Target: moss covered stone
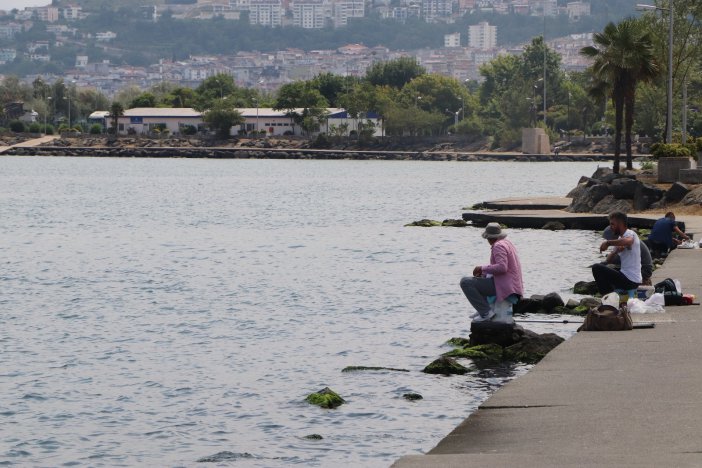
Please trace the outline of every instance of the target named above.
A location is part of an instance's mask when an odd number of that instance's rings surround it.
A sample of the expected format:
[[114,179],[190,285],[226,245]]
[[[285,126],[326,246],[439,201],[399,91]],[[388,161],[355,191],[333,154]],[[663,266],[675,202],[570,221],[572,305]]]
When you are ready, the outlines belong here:
[[599,293],[596,283],[593,281],[589,282],[583,281],[575,283],[573,290],[574,294],[587,295],[594,295]]
[[461,348],[457,348],[442,355],[446,357],[467,358],[477,360],[495,360],[493,361],[501,360],[503,355],[503,348],[496,344],[481,344],[483,345],[467,346]]
[[426,366],[423,370],[423,373],[449,375],[456,374],[461,375],[467,373],[468,369],[455,361],[455,360],[449,357],[442,356]]
[[461,219],[447,219],[442,222],[442,226],[449,227],[467,227],[469,224],[465,221]]
[[553,333],[539,334],[535,333],[529,330],[525,330],[523,335],[519,342],[504,349],[504,355],[507,360],[529,363],[537,363],[554,348],[565,340],[561,337]]
[[323,436],[322,436],[318,434],[311,434],[304,436],[304,439],[313,440],[323,440]]
[[384,371],[405,372],[410,372],[406,369],[393,368],[387,367],[365,366],[348,366],[341,370],[345,373],[348,372],[372,371]]
[[421,219],[423,220],[416,221],[405,225],[405,227],[432,227],[441,226],[442,222],[434,220],[426,219]]
[[345,400],[335,392],[326,386],[325,388],[317,392],[311,394],[306,397],[305,401],[311,404],[318,406],[322,408],[332,409],[337,407],[345,403]]
[[422,398],[424,397],[420,394],[416,393],[407,393],[403,395],[403,398],[409,401],[416,401],[424,399]]
[[580,305],[573,309],[572,313],[575,315],[587,315],[590,309],[590,307],[584,305]]
[[465,347],[469,345],[470,341],[468,338],[458,337],[454,337],[450,339],[444,344],[455,347]]

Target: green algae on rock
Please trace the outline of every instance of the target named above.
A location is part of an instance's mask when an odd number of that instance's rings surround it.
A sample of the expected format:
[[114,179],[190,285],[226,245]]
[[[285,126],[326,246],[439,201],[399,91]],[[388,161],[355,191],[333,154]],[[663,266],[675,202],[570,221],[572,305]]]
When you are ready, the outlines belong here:
[[477,360],[492,360],[497,361],[502,359],[503,355],[503,348],[496,344],[480,344],[482,345],[468,346],[457,348],[442,355],[446,357],[467,358]]
[[346,401],[334,391],[327,387],[317,392],[311,394],[306,397],[305,401],[311,404],[318,406],[322,408],[331,409],[335,408],[345,403]]
[[453,358],[442,356],[425,367],[422,372],[430,374],[452,375],[453,374],[462,375],[468,372],[467,368],[458,363]]
[[596,283],[593,281],[588,282],[584,281],[581,281],[574,284],[573,290],[574,294],[585,295],[594,295],[599,293]]
[[537,363],[553,349],[565,340],[561,337],[552,333],[538,334],[529,330],[524,330],[524,334],[519,342],[504,349],[504,356],[506,360],[517,361],[527,363]]
[[447,219],[443,221],[441,225],[445,227],[466,227],[470,225],[467,222],[462,219]]
[[385,367],[367,366],[346,366],[341,372],[345,373],[349,372],[370,371],[384,371],[405,372],[409,372],[409,370],[405,369]]
[[450,346],[457,347],[465,347],[469,345],[470,341],[468,338],[458,337],[451,337],[445,344]]
[[439,221],[427,219],[421,219],[423,220],[416,221],[405,225],[405,227],[433,227],[440,226],[443,224]]

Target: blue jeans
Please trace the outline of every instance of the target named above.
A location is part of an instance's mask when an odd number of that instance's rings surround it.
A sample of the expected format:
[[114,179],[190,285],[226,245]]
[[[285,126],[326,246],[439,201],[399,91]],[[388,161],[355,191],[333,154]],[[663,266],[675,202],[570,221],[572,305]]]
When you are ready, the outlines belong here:
[[480,315],[482,317],[486,317],[492,308],[487,301],[487,296],[496,296],[496,290],[494,280],[493,278],[475,277],[463,277],[460,282],[460,287],[470,303]]

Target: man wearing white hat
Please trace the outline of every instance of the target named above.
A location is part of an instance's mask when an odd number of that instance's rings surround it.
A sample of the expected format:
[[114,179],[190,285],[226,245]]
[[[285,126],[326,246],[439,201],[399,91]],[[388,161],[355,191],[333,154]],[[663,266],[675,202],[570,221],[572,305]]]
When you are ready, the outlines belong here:
[[481,236],[491,244],[490,264],[483,266],[475,266],[472,277],[465,277],[461,279],[460,284],[462,290],[471,304],[477,312],[470,317],[475,321],[488,321],[495,315],[487,299],[491,296],[495,296],[497,301],[503,301],[511,295],[523,296],[523,283],[521,265],[514,245],[506,239],[507,235],[498,223],[489,223]]

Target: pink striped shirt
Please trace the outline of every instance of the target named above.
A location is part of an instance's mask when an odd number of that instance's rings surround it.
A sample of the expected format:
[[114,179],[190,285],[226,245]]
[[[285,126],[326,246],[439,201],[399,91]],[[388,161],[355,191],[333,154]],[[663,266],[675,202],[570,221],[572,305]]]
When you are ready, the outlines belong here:
[[492,246],[491,251],[490,264],[482,267],[482,271],[483,275],[489,274],[493,275],[497,294],[497,301],[503,300],[512,294],[517,294],[523,297],[523,285],[521,265],[517,253],[515,246],[507,239],[497,240]]

